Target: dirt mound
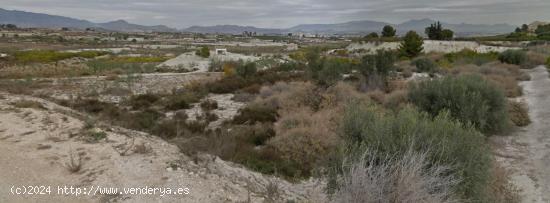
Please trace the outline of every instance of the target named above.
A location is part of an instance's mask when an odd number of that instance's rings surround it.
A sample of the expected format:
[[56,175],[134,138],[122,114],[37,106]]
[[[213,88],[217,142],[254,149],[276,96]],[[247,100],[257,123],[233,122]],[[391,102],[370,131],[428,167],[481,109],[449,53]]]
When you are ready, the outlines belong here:
[[[104,123],[91,124],[84,115],[72,110],[38,98],[6,94],[1,94],[0,107],[0,159],[0,191],[0,202],[32,201],[91,202],[114,200],[126,202],[147,201],[179,202],[183,199],[187,202],[262,202],[267,199],[304,201],[311,200],[322,202],[326,200],[322,192],[323,184],[316,180],[311,180],[296,184],[250,171],[239,166],[208,155],[201,154],[191,157],[182,154],[177,147],[158,138],[144,133],[111,126]],[[12,185],[29,185],[73,186],[86,188],[97,187],[134,187],[189,188],[189,195],[127,195],[123,194],[109,195],[83,196],[79,197],[54,195],[22,197],[8,194]],[[76,163],[80,163],[80,170],[70,170]]]

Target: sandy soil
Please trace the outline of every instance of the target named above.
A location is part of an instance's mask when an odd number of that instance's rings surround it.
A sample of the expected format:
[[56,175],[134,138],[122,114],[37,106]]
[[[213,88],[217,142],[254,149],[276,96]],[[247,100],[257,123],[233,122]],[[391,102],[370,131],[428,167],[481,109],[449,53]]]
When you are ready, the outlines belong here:
[[[323,183],[314,179],[298,183],[292,183],[276,178],[249,171],[238,165],[204,154],[189,157],[181,153],[177,147],[154,136],[101,123],[96,124],[96,131],[106,132],[106,138],[96,142],[86,141],[86,136],[82,131],[87,115],[82,114],[39,98],[4,93],[0,93],[0,147],[0,202],[183,202],[253,202],[262,202],[269,197],[269,185],[276,185],[277,202],[283,202],[287,200],[327,202],[322,191]],[[134,195],[120,194],[81,196],[77,197],[57,195],[57,186],[71,186],[85,188],[98,187],[145,187],[172,188],[188,188],[190,193],[186,195]],[[25,196],[10,194],[10,188],[14,186],[41,185],[52,186],[52,194]],[[46,108],[16,108],[13,103],[21,100],[28,100],[40,102]],[[77,172],[70,172],[67,165],[71,155],[82,159],[82,169]]]
[[496,158],[511,174],[512,183],[520,189],[523,202],[550,202],[550,98],[550,81],[548,73],[545,67],[540,66],[534,69],[527,70],[532,79],[531,81],[523,82],[524,96],[520,99],[524,101],[528,104],[532,124],[515,132],[511,136],[501,137],[493,137],[492,142],[497,146],[496,153]]
[[195,52],[184,53],[177,57],[169,60],[157,66],[160,67],[170,67],[178,69],[196,70],[196,72],[207,72],[210,65],[213,59],[214,60],[223,62],[228,61],[237,61],[241,60],[246,61],[256,61],[261,58],[253,56],[248,56],[240,54],[232,53],[228,52],[225,54],[220,55],[215,53],[215,51],[210,51],[210,58],[203,58],[196,55]]
[[[426,53],[432,52],[449,53],[458,52],[464,49],[468,49],[476,51],[480,53],[495,52],[501,52],[505,51],[509,49],[519,49],[515,47],[497,46],[493,46],[483,45],[476,42],[464,41],[445,41],[425,40],[423,46]],[[385,49],[389,49],[394,50],[399,48],[401,42],[384,42],[382,43],[370,42],[368,43],[355,43],[348,46],[347,49],[350,51],[361,49],[365,49],[370,53],[374,53],[378,50]]]

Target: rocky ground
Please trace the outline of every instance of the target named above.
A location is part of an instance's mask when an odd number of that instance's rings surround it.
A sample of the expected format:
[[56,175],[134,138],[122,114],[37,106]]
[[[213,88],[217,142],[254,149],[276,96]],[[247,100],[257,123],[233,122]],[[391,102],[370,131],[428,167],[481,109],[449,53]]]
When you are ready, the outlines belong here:
[[523,202],[550,202],[550,110],[550,80],[546,67],[541,66],[527,71],[530,74],[532,81],[523,82],[524,95],[521,99],[528,104],[532,124],[513,133],[509,136],[501,137],[493,137],[492,141],[496,147],[496,158],[510,173],[513,184],[519,189]]
[[[277,202],[284,202],[288,200],[320,202],[326,202],[326,198],[323,194],[323,182],[314,179],[298,183],[292,183],[276,178],[249,171],[240,166],[208,155],[200,154],[193,156],[185,156],[177,147],[151,135],[105,124],[97,123],[94,127],[96,132],[104,132],[107,138],[96,141],[92,140],[82,130],[87,127],[87,116],[56,104],[34,97],[0,93],[0,148],[0,198],[0,202],[19,202],[23,201],[40,202],[157,202],[262,202],[273,199]],[[123,194],[109,195],[68,196],[56,195],[58,186],[88,187],[136,187],[189,188],[189,195],[127,195]],[[55,187],[51,195],[12,195],[9,190],[14,186],[43,185]],[[71,171],[76,163],[80,163],[81,169],[77,171]],[[22,101],[34,101],[32,105],[18,105]]]

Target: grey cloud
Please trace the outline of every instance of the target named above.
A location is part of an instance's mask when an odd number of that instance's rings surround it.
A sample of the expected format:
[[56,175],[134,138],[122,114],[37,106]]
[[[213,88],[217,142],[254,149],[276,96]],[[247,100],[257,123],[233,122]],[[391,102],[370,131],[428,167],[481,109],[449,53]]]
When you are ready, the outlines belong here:
[[135,23],[150,25],[162,24],[180,28],[195,25],[236,24],[280,28],[305,23],[332,23],[356,20],[376,20],[397,23],[411,19],[430,18],[455,23],[506,23],[517,24],[526,23],[536,20],[550,20],[550,1],[546,0],[464,0],[460,1],[452,0],[392,0],[234,0],[230,1],[222,0],[92,0],[2,0],[2,7],[6,9],[12,9],[60,15],[90,20],[96,22],[103,22],[122,19]]

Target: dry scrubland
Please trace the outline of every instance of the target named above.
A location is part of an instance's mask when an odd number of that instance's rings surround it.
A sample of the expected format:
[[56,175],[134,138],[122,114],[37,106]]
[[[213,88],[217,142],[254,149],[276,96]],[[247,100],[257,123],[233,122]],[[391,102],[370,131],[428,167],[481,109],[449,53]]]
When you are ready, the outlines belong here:
[[[335,45],[322,46],[307,46],[295,51],[287,51],[265,58],[252,57],[256,62],[241,60],[210,61],[207,56],[188,54],[179,58],[194,58],[208,63],[201,73],[164,69],[161,64],[171,60],[177,62],[176,52],[170,57],[155,48],[148,55],[142,48],[138,53],[113,53],[98,51],[71,53],[51,51],[21,51],[2,62],[0,88],[3,92],[0,145],[11,145],[6,152],[13,154],[20,148],[27,148],[21,153],[39,156],[27,160],[50,166],[52,172],[83,185],[107,184],[105,177],[116,177],[119,185],[136,183],[132,178],[141,177],[150,185],[178,185],[182,179],[190,178],[186,183],[198,191],[189,197],[189,201],[240,202],[381,202],[520,202],[519,193],[509,179],[508,174],[493,157],[488,138],[507,134],[531,122],[526,104],[517,99],[524,94],[518,82],[529,81],[531,77],[523,71],[547,62],[547,47],[534,46],[522,49],[477,52],[466,49],[451,53],[432,52],[414,57],[405,57],[394,51],[384,50],[369,53],[329,52]],[[135,202],[134,197],[101,197]],[[237,52],[244,53],[262,51],[240,47]],[[25,132],[11,127],[16,119]]]

